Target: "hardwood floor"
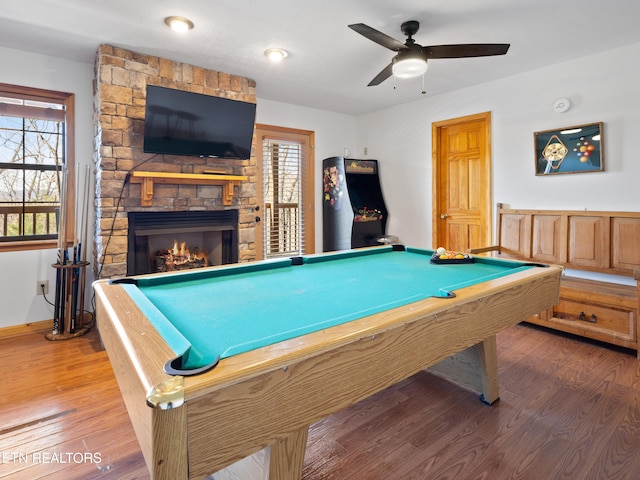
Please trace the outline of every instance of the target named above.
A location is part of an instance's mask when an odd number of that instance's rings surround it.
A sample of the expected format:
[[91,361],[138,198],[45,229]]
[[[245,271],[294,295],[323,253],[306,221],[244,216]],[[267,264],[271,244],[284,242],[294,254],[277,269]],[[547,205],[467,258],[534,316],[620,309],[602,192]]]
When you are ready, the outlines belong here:
[[[640,479],[640,365],[634,353],[571,338],[521,324],[498,335],[501,400],[491,407],[480,404],[477,393],[469,392],[424,371],[356,405],[315,424],[310,429],[303,479],[312,480],[553,479]],[[96,332],[68,341],[48,342],[38,333],[0,340],[0,361],[5,371],[0,406],[0,478],[23,479],[145,479],[149,478],[105,352],[101,348]]]

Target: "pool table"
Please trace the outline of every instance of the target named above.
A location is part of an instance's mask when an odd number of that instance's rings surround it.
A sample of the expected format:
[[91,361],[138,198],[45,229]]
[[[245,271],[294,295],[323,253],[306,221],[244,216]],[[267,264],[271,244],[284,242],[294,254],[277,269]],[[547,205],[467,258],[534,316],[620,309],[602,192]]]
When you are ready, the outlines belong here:
[[499,399],[495,334],[557,303],[562,267],[477,257],[454,262],[433,263],[434,251],[394,245],[168,273],[95,281],[98,326],[152,479],[201,479],[259,451],[268,452],[267,478],[273,480],[300,479],[309,425],[429,367],[478,393],[488,405]]

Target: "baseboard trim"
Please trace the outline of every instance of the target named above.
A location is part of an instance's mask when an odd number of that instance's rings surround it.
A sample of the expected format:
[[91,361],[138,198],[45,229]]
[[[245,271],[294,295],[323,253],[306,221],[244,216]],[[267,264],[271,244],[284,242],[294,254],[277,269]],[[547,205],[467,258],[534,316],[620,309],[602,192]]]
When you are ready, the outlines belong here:
[[37,333],[44,332],[48,331],[52,329],[52,320],[42,320],[44,321],[33,322],[25,324],[6,327],[0,328],[0,339],[22,335],[32,333]]

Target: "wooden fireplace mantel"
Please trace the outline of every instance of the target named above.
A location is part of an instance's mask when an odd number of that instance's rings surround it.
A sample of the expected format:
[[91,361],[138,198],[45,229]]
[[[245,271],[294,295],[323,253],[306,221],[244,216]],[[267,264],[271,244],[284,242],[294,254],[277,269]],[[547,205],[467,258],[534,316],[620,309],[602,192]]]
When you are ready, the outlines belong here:
[[199,174],[135,171],[131,172],[130,183],[141,183],[141,206],[151,206],[154,194],[154,183],[167,184],[211,185],[215,185],[222,186],[222,201],[224,206],[232,206],[234,187],[242,181],[247,181],[247,176],[220,174]]

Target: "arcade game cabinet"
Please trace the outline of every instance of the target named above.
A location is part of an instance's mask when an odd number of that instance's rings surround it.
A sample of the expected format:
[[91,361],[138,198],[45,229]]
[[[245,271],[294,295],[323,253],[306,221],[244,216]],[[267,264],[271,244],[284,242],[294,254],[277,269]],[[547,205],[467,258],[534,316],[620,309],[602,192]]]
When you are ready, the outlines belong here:
[[388,214],[384,201],[379,180],[377,160],[368,160],[346,159],[342,157],[331,157],[323,160],[323,248],[325,252],[380,245],[385,234]]

